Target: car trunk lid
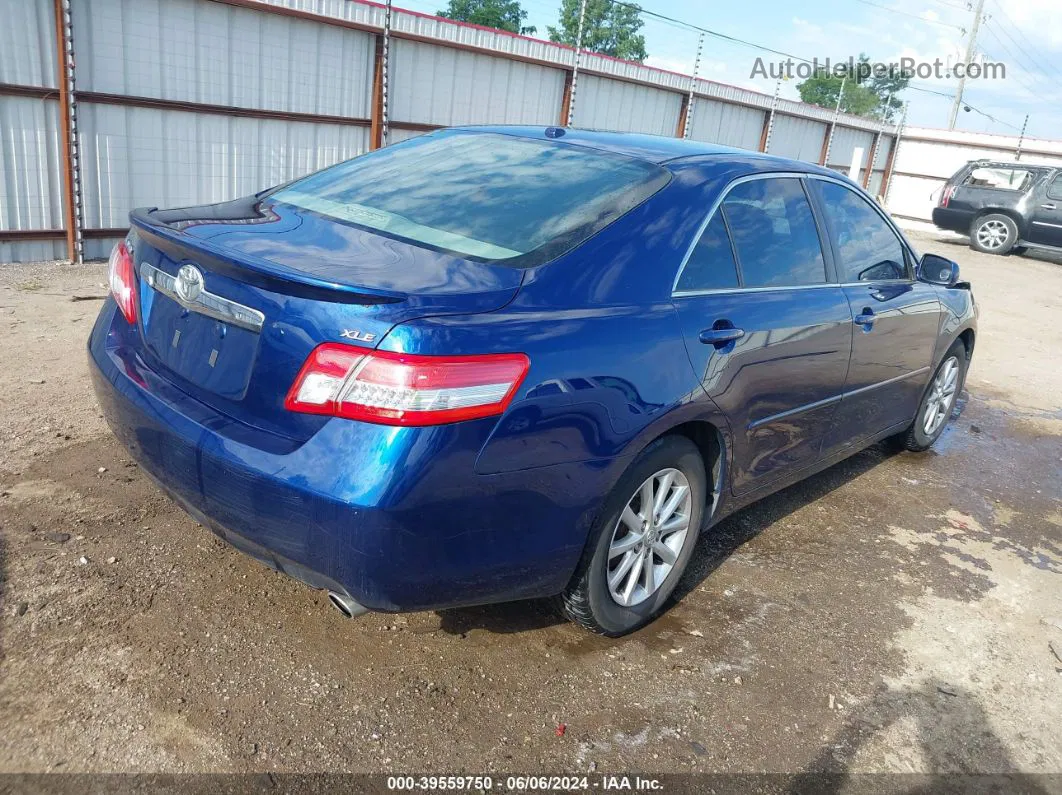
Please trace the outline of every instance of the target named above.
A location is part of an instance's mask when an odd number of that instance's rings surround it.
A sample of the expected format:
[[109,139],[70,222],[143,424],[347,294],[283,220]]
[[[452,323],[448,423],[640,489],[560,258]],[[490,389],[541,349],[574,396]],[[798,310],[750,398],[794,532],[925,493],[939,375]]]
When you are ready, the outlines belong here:
[[133,256],[138,275],[142,353],[152,367],[185,391],[229,417],[288,437],[305,438],[324,420],[285,411],[283,398],[310,352],[320,342],[337,341],[373,348],[398,323],[429,315],[478,313],[500,308],[514,298],[522,279],[522,270],[476,262],[413,245],[285,205],[252,200],[177,211],[135,211],[132,216],[135,238]]

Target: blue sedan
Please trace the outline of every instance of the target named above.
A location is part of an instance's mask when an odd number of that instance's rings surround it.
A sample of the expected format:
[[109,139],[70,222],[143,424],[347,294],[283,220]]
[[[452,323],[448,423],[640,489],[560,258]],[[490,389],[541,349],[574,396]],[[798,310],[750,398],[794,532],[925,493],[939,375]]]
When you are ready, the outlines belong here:
[[420,610],[558,595],[566,615],[596,633],[620,636],[649,622],[665,608],[702,532],[739,508],[890,436],[910,450],[925,450],[938,438],[953,411],[974,347],[977,315],[972,290],[946,258],[916,253],[887,215],[855,183],[824,168],[756,153],[666,138],[547,128],[492,127],[443,130],[376,151],[243,200],[175,210],[136,209],[128,236],[110,255],[110,291],[88,343],[96,392],[112,431],[163,489],[191,515],[242,551],[328,594],[343,613]]

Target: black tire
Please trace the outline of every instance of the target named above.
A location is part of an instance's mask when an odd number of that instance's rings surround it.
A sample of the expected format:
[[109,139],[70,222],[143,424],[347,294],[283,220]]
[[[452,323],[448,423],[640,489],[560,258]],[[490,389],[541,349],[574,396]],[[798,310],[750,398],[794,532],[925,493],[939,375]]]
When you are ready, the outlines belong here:
[[1000,255],[1006,255],[1013,249],[1018,240],[1018,228],[1013,219],[1006,215],[999,213],[990,213],[975,218],[971,224],[969,235],[971,248],[984,253]]
[[[909,451],[921,452],[930,448],[948,424],[964,385],[968,362],[966,349],[961,340],[957,340],[949,349],[934,372],[920,402],[917,414],[910,427],[897,437],[901,445]],[[950,398],[942,420],[928,433],[926,428],[930,407],[934,405],[939,413],[940,403],[933,398],[937,380],[952,361],[956,362],[957,369],[955,388]]]
[[[638,455],[606,499],[601,513],[592,530],[581,563],[568,587],[560,596],[561,608],[566,617],[593,632],[611,637],[617,637],[633,631],[650,622],[662,612],[687,565],[695,547],[704,516],[708,488],[704,462],[696,446],[686,437],[676,435],[660,438]],[[608,583],[609,551],[622,514],[648,479],[666,469],[676,469],[686,477],[690,490],[689,524],[672,568],[658,588],[643,601],[631,606],[622,606],[610,593]]]

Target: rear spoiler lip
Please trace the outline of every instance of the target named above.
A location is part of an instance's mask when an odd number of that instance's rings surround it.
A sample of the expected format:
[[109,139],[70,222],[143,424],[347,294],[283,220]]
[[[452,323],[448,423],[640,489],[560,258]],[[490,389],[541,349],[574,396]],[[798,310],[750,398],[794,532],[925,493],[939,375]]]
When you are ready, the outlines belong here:
[[363,304],[383,304],[398,303],[409,299],[408,294],[328,281],[303,273],[280,268],[276,264],[262,258],[241,253],[239,261],[234,260],[228,250],[200,238],[194,238],[151,216],[158,207],[132,209],[129,216],[131,225],[139,235],[146,237],[156,247],[173,254],[178,261],[188,259],[187,255],[176,250],[180,247],[190,247],[203,254],[205,259],[209,259],[211,268],[224,275],[271,292],[334,303]]

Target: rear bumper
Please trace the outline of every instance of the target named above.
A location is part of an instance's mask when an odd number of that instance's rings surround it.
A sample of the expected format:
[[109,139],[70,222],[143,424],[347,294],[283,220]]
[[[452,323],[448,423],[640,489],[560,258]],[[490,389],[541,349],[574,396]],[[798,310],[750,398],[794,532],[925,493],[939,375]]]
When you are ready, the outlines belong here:
[[556,465],[496,475],[476,475],[473,467],[486,430],[476,421],[432,428],[393,428],[338,419],[329,421],[303,444],[281,439],[233,421],[190,397],[150,370],[122,338],[128,333],[109,299],[88,342],[94,388],[108,425],[137,461],[186,511],[246,553],[315,587],[338,591],[371,609],[389,611],[427,609],[545,596],[561,591],[575,570],[598,505],[624,467],[621,460]]
[[943,207],[935,207],[932,212],[932,221],[939,228],[964,234],[968,234],[970,229],[970,225],[973,215],[970,211],[952,209]]

